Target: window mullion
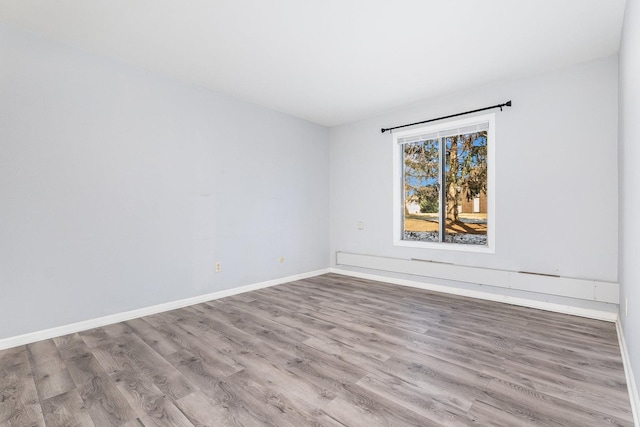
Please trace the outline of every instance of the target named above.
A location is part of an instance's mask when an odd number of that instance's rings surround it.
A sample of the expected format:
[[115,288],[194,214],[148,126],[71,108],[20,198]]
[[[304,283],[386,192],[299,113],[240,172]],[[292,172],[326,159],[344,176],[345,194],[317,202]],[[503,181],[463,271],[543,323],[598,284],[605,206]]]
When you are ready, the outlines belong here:
[[401,216],[402,220],[400,226],[400,232],[404,239],[404,224],[406,219],[405,216],[406,203],[405,184],[406,171],[405,156],[405,150],[404,145],[400,145],[400,149],[402,153],[401,158],[402,159],[401,166],[401,180],[402,184],[401,207]]
[[446,138],[439,138],[439,178],[440,182],[439,207],[439,242],[443,242],[446,228],[446,179],[445,168],[446,152],[445,148],[446,142]]

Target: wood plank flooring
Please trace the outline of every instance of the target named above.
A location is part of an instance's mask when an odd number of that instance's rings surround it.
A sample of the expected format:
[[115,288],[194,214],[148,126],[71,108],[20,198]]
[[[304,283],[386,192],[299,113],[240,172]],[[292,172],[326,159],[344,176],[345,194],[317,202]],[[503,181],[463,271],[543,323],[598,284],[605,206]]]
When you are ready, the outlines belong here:
[[430,292],[332,274],[307,279],[19,347],[0,351],[0,426],[185,426],[475,426],[633,426],[632,417],[615,327],[609,323],[514,306]]

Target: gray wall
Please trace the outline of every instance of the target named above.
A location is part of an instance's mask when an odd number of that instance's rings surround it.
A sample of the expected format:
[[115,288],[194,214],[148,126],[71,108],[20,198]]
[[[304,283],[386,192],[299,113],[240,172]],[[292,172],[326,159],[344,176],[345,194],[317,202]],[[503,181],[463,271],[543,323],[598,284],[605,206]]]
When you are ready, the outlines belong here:
[[[526,79],[482,87],[445,97],[427,101],[375,118],[334,128],[330,131],[331,229],[332,266],[335,251],[405,258],[419,258],[465,265],[519,271],[524,271],[617,282],[618,218],[617,167],[617,57],[614,56]],[[392,137],[389,133],[381,134],[379,129],[503,102],[512,99],[513,107],[496,113],[496,251],[492,254],[394,247],[392,234]],[[561,299],[515,293],[508,290],[492,289],[493,292],[565,303]],[[365,230],[357,231],[357,221],[365,221]],[[589,303],[585,307],[606,309]],[[450,284],[475,289],[472,285]]]
[[[218,95],[213,92],[0,26],[0,278],[0,339],[11,336],[211,292],[328,267],[328,131],[324,127]],[[222,272],[214,273],[214,261],[222,262]]]
[[[620,243],[619,256],[621,295],[620,317],[622,322],[625,339],[636,381],[636,388],[640,388],[640,335],[636,329],[640,324],[640,203],[640,40],[640,2],[636,0],[627,1],[620,53],[620,78],[619,82],[620,96],[619,136],[620,214]],[[628,301],[628,315],[625,315],[625,300]]]

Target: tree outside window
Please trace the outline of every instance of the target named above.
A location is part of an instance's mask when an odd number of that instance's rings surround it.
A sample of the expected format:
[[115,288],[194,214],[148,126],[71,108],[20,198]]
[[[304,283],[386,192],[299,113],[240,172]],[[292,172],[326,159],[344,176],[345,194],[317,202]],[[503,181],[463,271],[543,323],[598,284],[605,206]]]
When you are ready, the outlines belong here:
[[450,128],[422,128],[395,138],[401,152],[402,203],[401,210],[401,241],[438,242],[486,246],[488,242],[488,191],[488,147],[490,143],[489,120],[469,125],[468,121],[452,123]]

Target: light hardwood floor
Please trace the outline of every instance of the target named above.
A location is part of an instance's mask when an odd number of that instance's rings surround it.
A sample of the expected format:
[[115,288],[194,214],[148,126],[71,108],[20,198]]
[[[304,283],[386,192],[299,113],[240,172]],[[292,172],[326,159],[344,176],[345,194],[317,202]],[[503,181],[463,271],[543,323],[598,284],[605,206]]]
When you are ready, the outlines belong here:
[[447,426],[451,425],[556,426],[632,426],[631,412],[615,327],[609,323],[485,301],[447,295],[332,274],[329,274],[15,348],[0,351],[0,426],[279,426]]

